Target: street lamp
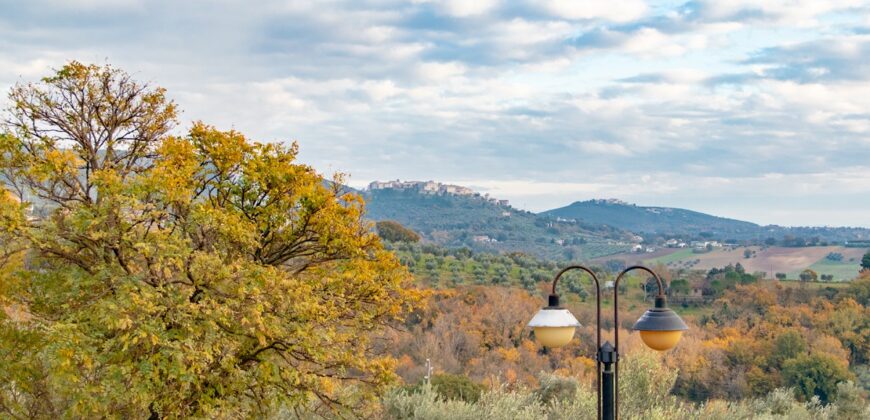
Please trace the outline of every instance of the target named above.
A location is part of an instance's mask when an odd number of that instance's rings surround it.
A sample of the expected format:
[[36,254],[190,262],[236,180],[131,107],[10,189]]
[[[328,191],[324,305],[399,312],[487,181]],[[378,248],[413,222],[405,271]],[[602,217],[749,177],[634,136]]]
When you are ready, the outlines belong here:
[[559,305],[559,297],[556,291],[557,282],[563,274],[571,270],[581,270],[590,275],[594,282],[596,291],[597,361],[597,369],[598,419],[612,420],[616,417],[618,408],[618,355],[619,337],[618,306],[618,285],[623,276],[630,271],[637,270],[645,271],[653,276],[657,283],[658,291],[653,308],[648,309],[634,325],[633,329],[640,332],[641,338],[648,347],[658,351],[665,351],[675,346],[683,333],[688,328],[681,318],[672,310],[667,308],[662,281],[656,273],[644,266],[631,266],[622,271],[617,277],[614,283],[614,345],[607,342],[601,345],[601,290],[595,273],[585,266],[573,265],[561,270],[553,280],[551,293],[548,298],[548,306],[541,309],[527,325],[533,328],[537,340],[545,347],[562,347],[570,342],[576,329],[580,324],[570,312]]

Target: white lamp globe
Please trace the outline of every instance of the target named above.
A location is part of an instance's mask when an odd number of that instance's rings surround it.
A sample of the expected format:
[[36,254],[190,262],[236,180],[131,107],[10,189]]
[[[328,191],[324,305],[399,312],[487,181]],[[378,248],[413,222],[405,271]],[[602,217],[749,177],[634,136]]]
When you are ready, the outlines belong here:
[[527,325],[533,329],[536,339],[544,346],[553,348],[563,346],[569,343],[573,337],[576,328],[580,326],[579,321],[566,309],[554,306],[542,308]]

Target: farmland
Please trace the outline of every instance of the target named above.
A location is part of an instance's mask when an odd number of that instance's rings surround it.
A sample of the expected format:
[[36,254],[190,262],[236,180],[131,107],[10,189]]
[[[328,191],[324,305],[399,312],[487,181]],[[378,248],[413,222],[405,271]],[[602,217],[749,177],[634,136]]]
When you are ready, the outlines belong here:
[[[847,281],[855,278],[858,274],[861,257],[866,250],[862,248],[850,248],[839,246],[799,247],[767,247],[751,246],[749,247],[727,247],[717,248],[709,252],[697,253],[690,249],[660,249],[652,253],[629,253],[613,255],[596,261],[610,259],[621,259],[629,263],[662,264],[671,269],[697,269],[704,270],[739,263],[749,272],[765,272],[768,278],[777,273],[785,273],[789,279],[795,279],[802,270],[809,268],[820,274],[832,274],[835,281]],[[842,259],[837,261],[826,258],[832,254],[840,254]],[[749,250],[750,257],[746,258],[746,250]]]

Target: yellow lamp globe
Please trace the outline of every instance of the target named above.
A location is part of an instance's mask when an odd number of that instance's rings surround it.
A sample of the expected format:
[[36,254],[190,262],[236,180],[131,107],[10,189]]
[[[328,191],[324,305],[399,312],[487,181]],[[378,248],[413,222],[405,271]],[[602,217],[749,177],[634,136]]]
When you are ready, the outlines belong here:
[[576,328],[581,325],[574,316],[568,310],[558,306],[558,299],[554,302],[551,297],[551,305],[540,310],[527,325],[533,329],[536,340],[544,346],[553,348],[567,345],[572,339]]
[[658,351],[664,351],[673,348],[681,338],[683,331],[688,330],[687,326],[684,322],[674,311],[667,307],[663,296],[656,297],[655,307],[647,310],[635,324],[633,329],[639,331],[642,341],[649,347]]
[[643,342],[652,349],[659,351],[665,351],[675,347],[682,335],[683,331],[675,330],[677,331],[640,331],[640,335]]

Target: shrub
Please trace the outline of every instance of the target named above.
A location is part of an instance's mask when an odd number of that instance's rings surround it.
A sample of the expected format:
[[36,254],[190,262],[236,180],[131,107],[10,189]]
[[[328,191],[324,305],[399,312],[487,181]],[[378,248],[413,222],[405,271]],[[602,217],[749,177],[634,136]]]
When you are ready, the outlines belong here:
[[478,401],[484,389],[483,385],[474,382],[464,375],[440,374],[432,376],[430,384],[432,388],[441,399],[448,400],[458,400],[472,403]]

